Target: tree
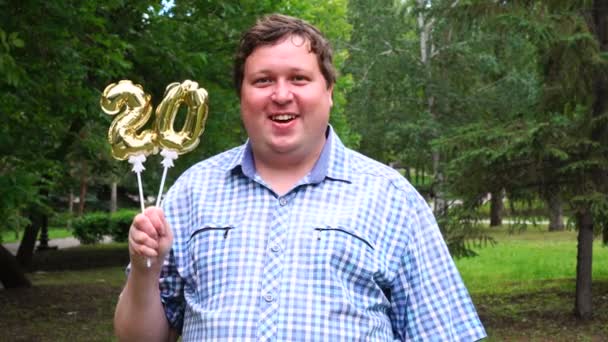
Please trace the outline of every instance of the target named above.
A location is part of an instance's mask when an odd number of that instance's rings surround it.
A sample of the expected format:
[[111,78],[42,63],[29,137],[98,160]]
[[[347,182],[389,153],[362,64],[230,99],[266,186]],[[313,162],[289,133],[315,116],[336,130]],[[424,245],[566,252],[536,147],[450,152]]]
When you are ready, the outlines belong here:
[[[124,57],[130,45],[119,37],[118,27],[132,20],[130,29],[139,22],[145,9],[154,4],[149,1],[136,1],[124,6],[121,1],[108,1],[102,6],[69,2],[55,3],[33,1],[29,2],[3,1],[0,5],[2,16],[2,32],[9,32],[8,44],[3,44],[3,73],[0,79],[0,108],[4,114],[2,118],[2,154],[1,178],[7,180],[0,188],[0,197],[9,199],[5,210],[9,219],[0,229],[20,230],[25,226],[26,230],[18,254],[18,259],[27,264],[31,257],[37,233],[47,220],[52,208],[49,196],[66,176],[67,157],[88,122],[104,121],[97,108],[98,96],[104,77],[122,73],[131,66]],[[12,260],[3,260],[2,265],[16,265]],[[12,274],[22,274],[21,270],[11,269]]]
[[[493,184],[504,186],[511,199],[519,195],[534,192],[540,196],[551,198],[557,194],[567,199],[579,233],[578,244],[575,314],[584,319],[591,316],[591,262],[594,231],[606,216],[608,152],[605,146],[607,137],[606,114],[606,60],[602,56],[602,34],[605,30],[606,11],[599,2],[580,1],[566,3],[560,2],[496,3],[491,13],[471,19],[525,32],[511,35],[523,38],[532,53],[526,67],[536,67],[536,72],[527,72],[531,80],[538,80],[537,91],[530,92],[533,100],[507,120],[488,118],[459,125],[439,143],[454,154],[449,166],[453,192],[468,198],[474,198]],[[470,15],[481,8],[487,8],[487,4],[480,3],[479,7],[460,8],[461,15]],[[508,63],[497,58],[499,67]]]
[[[459,198],[463,204],[452,208],[446,221],[438,218],[449,243],[449,227],[469,227],[477,217],[475,212],[488,193],[499,194],[504,191],[510,202],[527,202],[534,198],[543,198],[554,207],[555,221],[559,226],[560,197],[567,205],[567,210],[576,219],[579,232],[576,314],[584,319],[590,316],[591,262],[593,234],[606,230],[608,171],[606,89],[606,1],[445,1],[399,1],[397,7],[403,16],[401,26],[391,22],[384,31],[373,22],[389,22],[386,15],[367,2],[351,0],[353,27],[350,66],[354,82],[352,107],[361,112],[364,121],[353,121],[362,134],[361,147],[386,159],[381,151],[394,151],[398,145],[414,145],[420,150],[413,155],[441,153],[437,170],[442,170],[444,179],[435,179],[447,198]],[[407,115],[395,116],[389,127],[383,119],[390,116],[391,103],[400,103],[399,110]],[[396,52],[411,68],[398,68],[389,57]],[[376,67],[372,61],[380,55],[384,58],[381,66]],[[389,42],[385,51],[379,48],[382,42]],[[420,52],[420,59],[413,58],[413,51]],[[420,100],[408,102],[413,106],[404,106],[412,97]],[[412,20],[417,20],[416,30],[412,29]],[[423,144],[415,137],[425,136]],[[373,76],[374,82],[364,83]],[[372,107],[371,114],[364,111]]]
[[[275,0],[259,1],[175,1],[171,8],[155,0],[112,0],[102,3],[19,1],[0,1],[0,12],[3,20],[0,29],[0,110],[3,114],[0,141],[0,213],[7,219],[0,229],[25,230],[18,257],[24,265],[31,259],[38,231],[44,226],[55,207],[54,199],[80,189],[81,210],[85,210],[84,199],[93,185],[100,184],[107,187],[118,180],[122,186],[137,191],[132,176],[124,163],[112,160],[105,137],[112,118],[102,113],[99,107],[99,95],[106,85],[124,79],[130,79],[142,85],[153,97],[154,105],[158,105],[167,84],[186,79],[198,81],[210,94],[210,118],[199,149],[181,158],[169,176],[168,185],[185,169],[197,161],[243,142],[246,136],[240,124],[237,98],[234,93],[231,76],[232,58],[241,32],[262,14],[279,11],[316,20],[330,32],[330,39],[348,37],[350,27],[341,16],[345,9],[345,1],[315,1],[308,3]],[[343,90],[336,90],[332,122],[348,143],[357,139],[351,134],[343,114]],[[146,163],[145,189],[154,189],[160,178],[160,163],[152,159]],[[343,49],[338,47],[337,62],[343,61]],[[23,275],[23,270],[16,270],[7,278],[15,279],[15,274]],[[3,265],[16,265],[0,260]],[[5,268],[0,273],[8,274]],[[8,258],[10,254],[0,253]]]
[[[349,57],[345,70],[352,74],[354,86],[348,97],[348,115],[352,117],[353,126],[361,135],[360,151],[387,163],[396,162],[402,165],[411,166],[418,171],[432,169],[434,176],[432,189],[420,189],[432,196],[440,211],[445,209],[444,201],[447,197],[444,191],[442,166],[439,157],[440,151],[432,142],[456,121],[467,117],[470,113],[452,111],[452,107],[462,107],[455,98],[453,87],[471,82],[450,75],[463,75],[463,70],[449,67],[459,56],[455,53],[459,47],[450,36],[450,31],[439,12],[419,2],[407,1],[396,4],[392,1],[376,2],[354,0],[349,2],[349,18],[353,25]],[[469,255],[474,252],[465,244],[467,238],[481,237],[473,226],[455,225],[440,213],[440,228],[454,255]],[[453,7],[453,2],[444,2],[448,9]]]
[[[416,120],[407,120],[410,113],[404,111],[403,108],[413,107],[418,108],[415,97],[409,98],[403,95],[403,90],[407,83],[408,71],[413,70],[412,66],[418,59],[406,53],[402,45],[406,43],[407,32],[412,29],[398,12],[392,0],[385,0],[373,3],[365,0],[350,0],[348,8],[348,17],[354,29],[349,43],[349,55],[345,65],[345,72],[349,74],[353,81],[353,88],[349,91],[346,111],[354,129],[361,134],[359,150],[363,153],[386,163],[397,161],[404,163],[410,161],[416,167],[424,167],[412,161],[419,162],[415,156],[405,160],[397,160],[403,146],[400,142],[401,125]],[[420,146],[414,144],[414,149]]]

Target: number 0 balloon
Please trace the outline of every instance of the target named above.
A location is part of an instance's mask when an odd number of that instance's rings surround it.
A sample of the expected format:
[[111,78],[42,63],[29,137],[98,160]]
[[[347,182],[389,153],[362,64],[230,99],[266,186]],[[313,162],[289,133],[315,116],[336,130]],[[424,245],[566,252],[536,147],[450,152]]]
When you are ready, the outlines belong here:
[[[187,153],[194,149],[199,143],[199,136],[203,133],[208,112],[207,98],[208,96],[206,90],[198,87],[198,83],[187,80],[182,83],[172,83],[167,88],[163,99],[156,111],[156,130],[158,133],[158,142],[161,147],[175,151],[179,154]],[[178,133],[174,128],[174,122],[180,106],[185,103],[188,109],[186,118],[182,128]]]
[[[208,95],[205,89],[199,88],[198,83],[188,80],[181,83],[172,83],[167,86],[164,98],[157,108],[156,113],[155,129],[158,135],[158,143],[164,150],[160,153],[164,158],[162,162],[164,168],[156,205],[160,205],[165,181],[168,168],[173,167],[173,160],[177,159],[178,154],[183,154],[191,151],[198,145],[200,136],[204,130],[206,120],[208,113],[208,106],[207,102]],[[176,116],[182,104],[186,104],[188,109],[183,127],[180,131],[176,132],[174,126]]]

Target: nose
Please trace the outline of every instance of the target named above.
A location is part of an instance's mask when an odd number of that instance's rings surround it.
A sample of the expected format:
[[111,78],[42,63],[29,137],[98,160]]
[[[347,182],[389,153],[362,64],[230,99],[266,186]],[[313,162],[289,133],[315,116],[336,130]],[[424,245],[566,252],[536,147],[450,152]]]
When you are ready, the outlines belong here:
[[271,98],[273,101],[279,104],[284,104],[290,102],[293,98],[293,94],[288,83],[284,81],[279,81],[275,84]]

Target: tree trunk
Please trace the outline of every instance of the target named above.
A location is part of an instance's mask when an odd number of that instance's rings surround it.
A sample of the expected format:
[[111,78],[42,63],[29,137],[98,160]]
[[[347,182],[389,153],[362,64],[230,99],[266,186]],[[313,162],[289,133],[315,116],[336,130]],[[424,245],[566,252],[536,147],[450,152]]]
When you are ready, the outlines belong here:
[[[420,60],[426,70],[427,78],[432,81],[432,60],[437,53],[433,40],[433,32],[435,28],[436,19],[424,11],[429,8],[427,0],[416,0],[419,11],[417,18],[417,23],[420,33]],[[445,176],[441,167],[441,156],[438,150],[432,150],[433,183],[430,191],[434,197],[434,212],[436,216],[443,216],[447,214],[448,204],[442,189],[445,181]],[[425,92],[427,109],[429,114],[436,123],[440,122],[435,103],[436,97],[427,86]],[[459,1],[455,0],[451,3],[451,7],[455,7]],[[432,133],[436,137],[441,134],[436,130]]]
[[496,191],[491,193],[490,212],[490,227],[502,226],[502,217],[504,209],[504,205],[503,200],[502,191]]
[[[592,30],[599,44],[601,53],[608,54],[608,0],[596,0],[593,2],[592,23]],[[605,114],[608,110],[608,81],[604,75],[596,74],[594,85],[595,99],[593,105],[593,116],[597,118]],[[592,140],[601,142],[606,140],[608,133],[608,126],[604,120],[596,127],[592,133]],[[596,184],[606,192],[606,187],[608,183],[608,169],[597,170],[594,178]],[[605,245],[608,245],[608,224],[605,222],[602,231],[602,240]]]
[[[576,215],[578,231],[576,290],[575,313],[577,317],[585,320],[591,318],[592,314],[592,253],[594,233],[593,228],[593,216],[588,205]],[[608,0],[594,0],[589,29],[599,44],[601,52],[608,52]],[[608,109],[608,82],[604,74],[596,73],[593,88],[594,101],[592,107],[592,118],[598,118],[605,114]],[[600,144],[606,137],[608,128],[604,122],[597,123],[591,133],[591,140]],[[596,169],[592,173],[596,189],[604,189],[606,178],[605,169]]]
[[87,180],[86,167],[86,163],[84,160],[82,163],[82,172],[80,186],[80,195],[79,208],[78,215],[81,216],[83,215],[85,206],[85,201],[87,190]]
[[434,195],[434,212],[436,216],[441,217],[447,214],[447,202],[444,195],[442,189],[444,182],[444,176],[440,167],[440,155],[438,151],[432,151],[433,167],[433,180],[432,191]]
[[41,218],[40,232],[39,243],[37,250],[42,251],[50,249],[54,249],[58,248],[56,246],[53,248],[49,246],[48,241],[49,243],[48,226],[48,215],[43,215]]
[[110,208],[110,212],[113,213],[117,211],[117,183],[113,181],[111,184],[111,195]]
[[73,210],[74,204],[73,206],[74,200],[74,196],[73,191],[74,190],[70,189],[69,197],[69,201],[68,208],[69,216],[67,220],[67,229],[71,231],[72,225]]
[[546,201],[549,212],[549,231],[563,231],[565,228],[563,217],[562,201],[559,192],[552,192],[546,196]]
[[577,258],[576,285],[575,314],[578,318],[585,320],[590,319],[592,314],[592,251],[594,234],[593,231],[593,218],[591,213],[587,207],[581,212],[576,215],[578,230]]
[[31,282],[27,278],[24,272],[16,258],[3,246],[0,243],[0,281],[4,288],[22,288],[31,286]]
[[17,252],[16,259],[22,267],[27,269],[31,264],[36,243],[37,237],[39,233],[42,220],[42,214],[38,213],[34,213],[30,215],[30,219],[31,223],[26,227],[20,244]]

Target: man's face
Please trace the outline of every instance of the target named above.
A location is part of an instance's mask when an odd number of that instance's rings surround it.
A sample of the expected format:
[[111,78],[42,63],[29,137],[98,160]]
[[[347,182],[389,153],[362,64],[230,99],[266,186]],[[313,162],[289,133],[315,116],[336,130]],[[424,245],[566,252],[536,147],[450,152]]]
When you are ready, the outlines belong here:
[[266,45],[256,48],[245,62],[243,80],[241,91],[241,115],[256,156],[265,158],[286,155],[304,158],[320,152],[325,140],[325,133],[332,104],[332,86],[328,88],[319,66],[316,55],[310,51],[309,41],[299,36],[290,36],[272,45]]

